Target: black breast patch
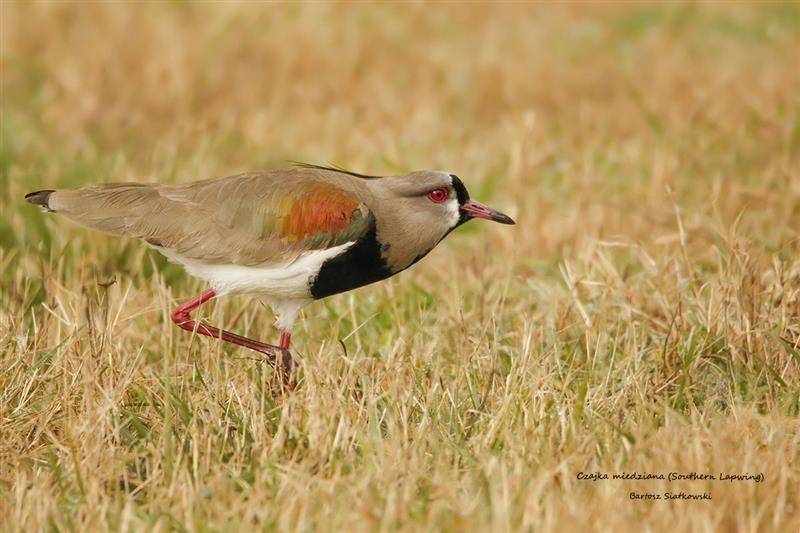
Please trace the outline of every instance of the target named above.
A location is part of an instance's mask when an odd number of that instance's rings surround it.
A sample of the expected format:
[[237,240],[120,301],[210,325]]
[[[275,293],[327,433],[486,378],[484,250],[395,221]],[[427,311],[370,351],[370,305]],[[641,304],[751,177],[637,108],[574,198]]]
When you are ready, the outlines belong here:
[[339,255],[328,259],[323,263],[319,272],[311,282],[310,291],[313,299],[319,299],[366,285],[390,277],[392,273],[381,255],[381,246],[377,238],[376,225],[373,217],[368,231],[352,245]]

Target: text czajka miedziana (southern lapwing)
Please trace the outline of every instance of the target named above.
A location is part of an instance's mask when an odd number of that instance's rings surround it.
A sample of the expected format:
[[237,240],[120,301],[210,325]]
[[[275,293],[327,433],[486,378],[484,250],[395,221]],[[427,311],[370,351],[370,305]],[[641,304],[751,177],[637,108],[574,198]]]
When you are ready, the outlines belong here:
[[[375,282],[397,274],[420,260],[456,227],[473,218],[482,218],[506,224],[515,224],[510,217],[471,199],[462,181],[455,175],[439,171],[421,170],[398,176],[369,176],[330,167],[302,164],[293,169],[255,172],[176,185],[125,183],[92,185],[77,189],[42,190],[27,194],[26,200],[84,226],[110,234],[140,238],[174,262],[182,264],[189,273],[208,282],[211,287],[172,310],[171,319],[183,329],[218,338],[268,355],[275,362],[279,355],[287,376],[293,362],[289,350],[291,329],[300,309],[309,302]],[[273,307],[281,333],[278,345],[267,344],[192,320],[190,312],[213,297],[239,293],[255,294]]]

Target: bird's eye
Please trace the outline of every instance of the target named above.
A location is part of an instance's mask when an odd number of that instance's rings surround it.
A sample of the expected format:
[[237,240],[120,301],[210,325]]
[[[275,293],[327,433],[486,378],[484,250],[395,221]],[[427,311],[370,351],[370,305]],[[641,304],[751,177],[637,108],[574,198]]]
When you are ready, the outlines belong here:
[[448,195],[448,190],[445,188],[438,188],[429,192],[427,196],[432,201],[436,203],[440,203],[447,199]]

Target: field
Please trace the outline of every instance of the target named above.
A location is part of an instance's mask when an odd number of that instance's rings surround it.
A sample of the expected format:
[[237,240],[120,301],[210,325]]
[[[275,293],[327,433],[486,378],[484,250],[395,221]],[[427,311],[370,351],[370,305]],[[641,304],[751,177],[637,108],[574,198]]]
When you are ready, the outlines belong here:
[[[800,5],[771,3],[486,4],[2,2],[0,9],[0,530],[476,531],[799,531],[800,527],[800,174]],[[23,202],[27,191],[114,181],[183,182],[244,171],[288,166],[288,161],[334,163],[362,173],[390,174],[437,167],[459,175],[475,197],[515,217],[516,227],[474,221],[457,230],[417,266],[387,281],[323,300],[305,309],[293,336],[300,381],[292,393],[272,397],[270,368],[254,353],[181,331],[169,321],[169,309],[205,287],[140,242],[94,234]],[[204,319],[259,339],[276,341],[272,314],[255,299],[231,296],[206,307]],[[665,493],[706,498],[666,500]],[[649,479],[612,479],[623,472]],[[669,473],[698,477],[671,481]]]

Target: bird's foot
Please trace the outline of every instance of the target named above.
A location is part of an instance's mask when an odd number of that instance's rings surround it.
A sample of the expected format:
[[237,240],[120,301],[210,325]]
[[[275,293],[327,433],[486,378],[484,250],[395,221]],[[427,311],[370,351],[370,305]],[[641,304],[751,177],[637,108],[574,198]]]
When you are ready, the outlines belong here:
[[274,366],[276,376],[281,382],[284,389],[289,390],[293,390],[296,384],[294,372],[294,361],[291,352],[285,348],[280,348],[280,360]]
[[253,347],[250,348],[267,356],[260,360],[269,364],[272,368],[275,374],[285,386],[291,385],[293,389],[294,360],[290,350],[272,345],[263,344],[257,349]]
[[294,363],[290,350],[283,348],[278,348],[277,357],[275,361],[270,363],[273,369],[273,374],[271,386],[273,397],[279,397],[286,393],[293,391],[296,385],[296,381],[294,373]]

